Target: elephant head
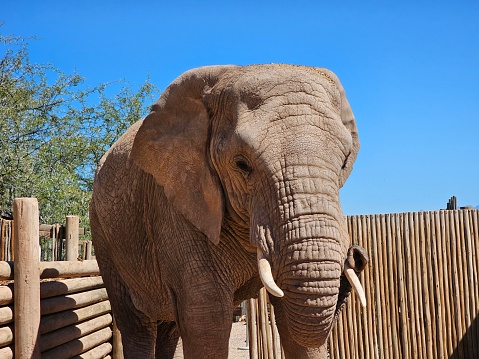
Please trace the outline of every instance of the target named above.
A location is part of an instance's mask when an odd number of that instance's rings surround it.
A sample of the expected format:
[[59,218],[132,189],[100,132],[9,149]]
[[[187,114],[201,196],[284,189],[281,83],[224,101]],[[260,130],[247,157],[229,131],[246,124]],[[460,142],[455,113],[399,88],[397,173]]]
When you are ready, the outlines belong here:
[[254,65],[245,67],[233,66],[204,67],[186,72],[168,87],[140,127],[132,148],[132,158],[145,171],[151,173],[164,190],[171,206],[213,243],[223,240],[226,227],[243,245],[246,251],[257,251],[258,272],[264,285],[284,312],[284,332],[302,347],[320,347],[324,344],[343,302],[351,288],[344,279],[345,275],[364,301],[364,294],[356,275],[364,266],[366,257],[361,249],[350,247],[346,223],[340,206],[339,191],[350,173],[359,148],[359,141],[354,117],[340,82],[333,73],[325,69],[286,65]]

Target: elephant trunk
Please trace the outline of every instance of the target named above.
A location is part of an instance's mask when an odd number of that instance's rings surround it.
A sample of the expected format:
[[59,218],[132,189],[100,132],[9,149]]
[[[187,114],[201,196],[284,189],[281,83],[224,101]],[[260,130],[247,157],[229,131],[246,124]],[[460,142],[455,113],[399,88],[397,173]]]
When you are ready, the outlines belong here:
[[[339,206],[339,199],[321,197],[316,194],[296,194],[293,199],[281,205],[280,213],[273,216],[281,219],[281,223],[273,225],[256,223],[258,247],[258,263],[264,285],[271,294],[280,297],[288,325],[288,330],[292,338],[299,344],[305,347],[317,348],[323,346],[335,321],[342,273],[349,240],[345,222]],[[264,217],[262,222],[275,222],[271,220],[266,221]]]
[[318,347],[323,345],[328,336],[334,321],[337,305],[344,254],[340,244],[339,231],[335,228],[322,225],[321,217],[315,216],[302,216],[296,220],[297,224],[293,226],[291,237],[280,253],[282,260],[281,271],[278,276],[278,283],[284,292],[283,308],[288,319],[288,326],[290,333],[296,342],[306,347]]

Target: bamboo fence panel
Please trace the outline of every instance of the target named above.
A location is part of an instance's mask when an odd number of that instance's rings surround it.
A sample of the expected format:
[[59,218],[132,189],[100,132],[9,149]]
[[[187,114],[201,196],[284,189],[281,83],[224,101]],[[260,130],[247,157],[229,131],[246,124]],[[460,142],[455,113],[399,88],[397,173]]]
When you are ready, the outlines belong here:
[[[359,278],[365,289],[368,307],[362,308],[354,293],[349,298],[333,329],[328,342],[330,359],[370,358],[399,359],[474,359],[479,357],[479,211],[471,209],[353,216],[347,217],[348,229],[352,243],[361,245],[368,251],[371,261]],[[257,338],[254,349],[250,340],[251,358],[270,358],[268,332],[274,333],[276,329],[266,329],[264,320],[265,300],[261,299],[261,306],[251,299],[247,308],[255,308],[256,312],[249,315],[248,320],[264,321],[259,325],[249,323],[251,339]]]

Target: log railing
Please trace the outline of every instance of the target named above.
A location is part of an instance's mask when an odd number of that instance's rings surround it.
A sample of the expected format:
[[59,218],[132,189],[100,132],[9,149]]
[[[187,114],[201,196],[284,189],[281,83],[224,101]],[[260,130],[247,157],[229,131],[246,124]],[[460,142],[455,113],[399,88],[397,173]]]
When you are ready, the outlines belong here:
[[114,331],[110,304],[100,274],[97,262],[93,260],[77,261],[78,253],[78,217],[72,216],[68,224],[67,239],[67,250],[69,261],[40,262],[38,252],[39,227],[38,222],[38,207],[36,199],[25,198],[14,200],[14,234],[15,262],[0,262],[0,311],[0,358],[68,358],[72,357],[105,358],[111,357],[114,343],[118,343],[118,337],[113,338]]

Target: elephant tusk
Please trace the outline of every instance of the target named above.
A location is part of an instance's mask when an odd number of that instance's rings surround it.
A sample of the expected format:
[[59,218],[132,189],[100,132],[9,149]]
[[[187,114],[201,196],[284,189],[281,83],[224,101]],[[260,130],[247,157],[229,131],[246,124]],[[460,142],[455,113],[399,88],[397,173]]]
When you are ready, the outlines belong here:
[[364,290],[359,280],[359,279],[354,270],[346,261],[345,264],[344,272],[349,282],[354,289],[356,293],[359,297],[362,307],[366,307],[366,298]]
[[274,280],[272,273],[271,266],[268,260],[264,255],[262,251],[258,247],[257,252],[258,267],[261,280],[264,286],[269,293],[277,297],[283,297],[284,293],[277,285]]

